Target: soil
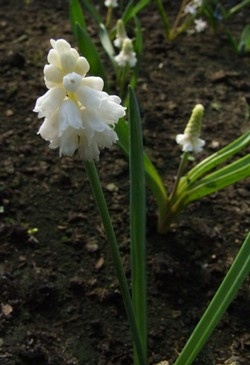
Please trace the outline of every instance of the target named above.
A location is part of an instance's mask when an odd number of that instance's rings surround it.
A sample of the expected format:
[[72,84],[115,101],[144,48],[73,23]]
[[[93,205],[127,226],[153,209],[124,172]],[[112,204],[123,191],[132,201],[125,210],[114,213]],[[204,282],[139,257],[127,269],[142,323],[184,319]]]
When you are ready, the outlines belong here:
[[[132,363],[132,350],[128,326],[104,233],[89,187],[82,162],[77,158],[58,158],[58,150],[50,150],[37,133],[41,121],[32,112],[36,99],[45,92],[42,72],[50,46],[49,39],[65,38],[75,47],[70,25],[67,2],[56,0],[52,2],[37,0],[30,2],[1,0],[0,15],[1,82],[0,89],[1,124],[1,177],[0,316],[0,365],[7,365],[114,365]],[[175,142],[175,135],[182,132],[195,104],[202,103],[206,109],[202,136],[206,141],[206,149],[197,157],[198,161],[224,146],[249,128],[250,76],[249,54],[239,57],[230,46],[223,29],[215,35],[210,28],[203,33],[181,36],[171,44],[166,43],[160,18],[153,3],[140,14],[144,37],[144,53],[137,91],[141,109],[145,148],[169,188],[173,183],[181,152]],[[149,365],[164,360],[173,363],[222,280],[239,249],[249,228],[249,207],[250,183],[247,179],[192,204],[180,216],[166,235],[159,235],[156,230],[156,204],[148,190],[148,214],[147,247],[149,327]],[[247,279],[196,361],[195,365],[250,364],[250,340],[249,281]],[[118,147],[114,146],[112,150],[102,151],[100,160],[97,165],[116,231],[126,271],[129,277],[129,223],[128,211],[129,193],[128,162]],[[250,22],[249,7],[234,17],[231,24],[234,33],[238,38],[243,25]],[[89,30],[100,49],[94,25],[89,18]],[[171,16],[176,11],[170,8]]]

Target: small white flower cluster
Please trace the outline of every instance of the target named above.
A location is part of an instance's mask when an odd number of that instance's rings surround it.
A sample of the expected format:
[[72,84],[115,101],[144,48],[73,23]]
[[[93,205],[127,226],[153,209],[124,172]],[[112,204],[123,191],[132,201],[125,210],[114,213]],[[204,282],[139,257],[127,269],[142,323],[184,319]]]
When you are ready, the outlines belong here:
[[202,0],[192,0],[194,1],[190,1],[184,8],[184,13],[186,14],[195,15],[197,12],[199,8],[202,4]]
[[115,55],[115,60],[120,67],[125,67],[128,65],[129,67],[133,67],[135,66],[137,62],[136,53],[134,52],[132,40],[127,36],[125,28],[122,20],[120,18],[117,22],[116,27],[116,39],[114,40],[114,44],[116,47],[121,49],[120,53],[116,56]]
[[118,6],[118,0],[105,0],[104,5],[109,8],[114,8]]
[[136,55],[134,51],[133,52],[133,47],[132,40],[126,37],[122,44],[122,48],[120,52],[116,57],[115,55],[115,60],[118,64],[118,65],[122,67],[126,67],[128,64],[130,67],[134,67],[136,65],[137,61]]
[[207,27],[207,22],[202,19],[203,18],[199,18],[194,20],[195,27],[195,31],[199,33],[204,31]]
[[38,118],[45,118],[38,132],[44,139],[50,142],[50,148],[59,148],[60,155],[66,155],[71,156],[78,150],[80,157],[84,160],[90,161],[99,159],[99,148],[110,147],[118,138],[113,128],[120,118],[125,115],[125,108],[120,105],[121,100],[118,96],[110,95],[103,91],[104,84],[102,79],[98,77],[86,77],[86,74],[89,70],[89,63],[84,57],[80,57],[77,51],[71,47],[69,43],[62,39],[56,41],[52,39],[51,42],[52,48],[48,54],[48,60],[49,64],[44,66],[44,72],[45,84],[49,90],[42,96],[38,98],[33,112],[38,112]]
[[194,108],[192,112],[192,114],[183,134],[178,134],[176,137],[176,142],[182,146],[182,151],[187,152],[192,152],[197,153],[201,152],[205,144],[205,142],[203,139],[199,138],[200,136],[201,127],[204,110],[204,108],[201,104],[197,104]]
[[[187,4],[184,8],[184,14],[188,15],[189,14],[193,16],[195,16],[196,15],[198,10],[202,5],[202,0],[193,0]],[[203,18],[199,18],[194,20],[195,27],[195,31],[199,33],[204,31],[205,30],[207,26],[207,22],[202,19]],[[191,32],[192,34],[192,31]]]

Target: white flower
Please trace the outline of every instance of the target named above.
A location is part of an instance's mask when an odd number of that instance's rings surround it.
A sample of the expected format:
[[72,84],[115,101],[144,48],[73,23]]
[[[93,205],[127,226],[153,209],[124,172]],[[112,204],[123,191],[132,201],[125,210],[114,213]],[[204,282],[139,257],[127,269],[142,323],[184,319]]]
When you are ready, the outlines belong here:
[[114,8],[118,6],[118,0],[105,0],[104,4],[105,6],[110,8]]
[[133,52],[133,47],[131,39],[127,38],[123,41],[122,48],[122,49],[120,52],[116,57],[115,55],[115,60],[118,64],[119,66],[124,67],[128,65],[131,67],[133,67],[136,65],[137,61],[136,55],[134,51]]
[[202,4],[202,0],[193,0],[184,7],[184,13],[187,14],[195,15],[197,13],[199,6],[200,8]]
[[196,32],[202,32],[206,29],[207,25],[207,22],[200,18],[199,19],[195,19],[194,21],[195,25],[195,28]]
[[185,129],[184,134],[178,134],[176,137],[176,142],[182,146],[182,151],[187,152],[193,152],[198,153],[202,151],[204,144],[205,146],[205,141],[200,138],[199,139],[201,127],[204,110],[204,108],[201,104],[197,104],[194,108],[193,110],[190,118]]
[[103,80],[98,77],[87,77],[85,76],[89,69],[89,65],[87,61],[84,57],[80,57],[77,51],[71,47],[69,43],[62,39],[50,41],[53,48],[49,51],[48,58],[49,65],[45,65],[44,72],[45,84],[49,90],[37,100],[34,111],[38,113],[38,118],[45,118],[38,132],[44,139],[50,141],[50,148],[59,148],[60,155],[67,155],[72,156],[77,149],[81,158],[90,161],[99,159],[99,148],[110,147],[118,139],[113,127],[121,117],[125,115],[125,109],[120,105],[121,99],[117,96],[111,96],[103,91]]
[[197,6],[193,4],[187,4],[184,8],[184,13],[187,14],[195,15],[197,11]]
[[178,134],[176,137],[176,142],[181,145],[182,145],[182,151],[187,152],[193,152],[198,153],[202,151],[204,144],[205,146],[205,141],[195,136],[194,136],[187,134]]

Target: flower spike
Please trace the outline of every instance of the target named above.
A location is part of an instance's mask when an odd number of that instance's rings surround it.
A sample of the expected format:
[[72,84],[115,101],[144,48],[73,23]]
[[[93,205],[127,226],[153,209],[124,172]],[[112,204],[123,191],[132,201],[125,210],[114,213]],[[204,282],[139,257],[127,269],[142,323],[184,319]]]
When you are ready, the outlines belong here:
[[120,67],[126,67],[127,65],[131,67],[133,67],[136,65],[137,61],[136,55],[133,49],[132,39],[126,38],[125,39],[122,44],[122,48],[120,52],[116,57],[115,55],[115,60]]
[[202,121],[204,112],[204,108],[201,104],[197,104],[194,108],[192,112],[191,116],[184,131],[184,134],[178,134],[176,137],[176,142],[182,146],[182,151],[187,152],[192,152],[198,153],[202,151],[204,144],[205,146],[205,141],[199,138],[200,136]]
[[49,52],[48,57],[49,64],[44,66],[44,77],[46,86],[49,90],[42,96],[38,98],[33,112],[38,112],[38,118],[45,118],[38,132],[44,139],[50,142],[50,148],[59,148],[59,152],[60,156],[65,155],[71,156],[77,151],[83,160],[93,161],[99,159],[100,148],[108,147],[109,148],[117,141],[118,137],[113,128],[120,118],[125,115],[125,108],[120,105],[121,100],[118,96],[110,95],[103,91],[104,84],[102,79],[98,77],[86,77],[86,74],[89,70],[89,62],[83,57],[81,57],[75,49],[71,47],[69,43],[62,39],[56,40],[51,39],[52,48]]

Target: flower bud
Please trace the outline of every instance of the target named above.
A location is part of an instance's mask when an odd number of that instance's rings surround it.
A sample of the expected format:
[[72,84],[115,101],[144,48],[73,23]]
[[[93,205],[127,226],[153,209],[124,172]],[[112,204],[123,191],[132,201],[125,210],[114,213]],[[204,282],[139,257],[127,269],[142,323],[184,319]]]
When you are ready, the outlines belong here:
[[203,105],[199,104],[197,104],[193,109],[191,116],[189,120],[185,129],[184,134],[186,134],[190,135],[194,137],[199,137],[201,132],[201,128],[204,111],[204,109]]
[[118,0],[105,0],[104,5],[109,8],[114,8],[118,6]]
[[201,104],[197,104],[194,108],[193,110],[190,118],[185,129],[184,134],[178,134],[176,137],[176,142],[181,145],[182,145],[182,151],[187,152],[192,152],[192,151],[196,153],[201,152],[204,145],[205,145],[205,141],[199,138],[200,136],[202,121],[204,112],[204,108]]

